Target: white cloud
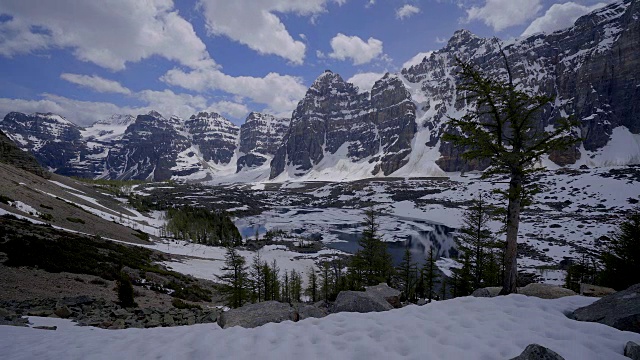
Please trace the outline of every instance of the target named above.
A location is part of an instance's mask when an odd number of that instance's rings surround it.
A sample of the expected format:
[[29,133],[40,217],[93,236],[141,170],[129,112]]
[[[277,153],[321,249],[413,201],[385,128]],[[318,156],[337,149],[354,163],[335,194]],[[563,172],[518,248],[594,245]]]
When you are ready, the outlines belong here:
[[181,94],[176,94],[169,90],[160,91],[144,90],[134,95],[142,101],[143,105],[134,107],[126,106],[118,106],[111,103],[103,102],[81,101],[51,94],[42,94],[43,99],[35,100],[0,98],[0,116],[4,117],[8,112],[15,111],[27,113],[40,112],[50,112],[58,114],[79,125],[84,126],[90,125],[96,121],[107,118],[114,114],[129,114],[134,116],[147,113],[151,110],[155,110],[166,116],[176,115],[185,118],[205,109],[210,109],[235,118],[241,118],[249,112],[245,105],[226,101],[222,101],[209,104],[205,98],[199,95]]
[[64,73],[60,75],[62,79],[81,86],[89,88],[98,92],[106,93],[110,93],[131,94],[131,91],[116,81],[110,80],[94,75],[92,76],[68,73]]
[[412,66],[416,65],[422,62],[422,60],[426,57],[428,58],[433,52],[434,51],[429,51],[427,52],[421,52],[416,55],[407,61],[402,65],[402,68],[408,68]]
[[366,42],[357,36],[349,36],[339,33],[333,38],[332,38],[330,43],[333,51],[328,54],[329,57],[340,60],[352,59],[354,65],[359,65],[367,63],[379,56],[383,53],[383,42],[379,40],[370,37]]
[[[301,41],[294,40],[277,14],[291,13],[302,16],[315,16],[326,11],[326,6],[329,0],[227,0],[199,0],[199,6],[203,10],[208,30],[215,35],[224,35],[235,41],[245,45],[261,54],[271,54],[279,56],[288,60],[295,64],[302,64],[305,56],[306,45]],[[334,3],[343,4],[346,0],[334,0]]]
[[397,9],[396,10],[396,18],[402,20],[406,18],[408,18],[420,12],[420,8],[416,6],[408,4],[405,4],[405,5]]
[[302,83],[302,79],[293,76],[270,73],[261,78],[245,76],[233,77],[225,74],[215,69],[199,69],[188,72],[177,68],[168,71],[161,79],[169,84],[197,91],[202,91],[207,89],[220,90],[236,95],[249,98],[254,102],[266,104],[272,109],[278,112],[293,110],[306,91],[306,87]]
[[435,42],[439,44],[443,44],[447,42],[447,39],[445,38],[436,37]]
[[488,26],[492,27],[496,31],[500,31],[512,26],[520,25],[536,17],[537,13],[542,9],[541,0],[486,0],[484,6],[480,7],[472,7],[466,10],[467,14],[467,21],[477,20],[481,20]]
[[58,48],[70,48],[76,58],[113,70],[123,70],[128,62],[137,62],[155,55],[160,56],[192,68],[215,65],[206,50],[206,46],[197,36],[191,24],[174,11],[172,0],[150,0],[146,1],[132,0],[81,1],[69,0],[43,1],[31,0],[3,0],[0,4],[0,13],[9,15],[13,18],[0,24],[0,55],[9,57],[16,55]]
[[240,119],[244,119],[250,111],[246,105],[228,101],[220,101],[211,105],[210,106],[210,110],[222,114],[230,115],[231,117]]
[[521,35],[524,37],[537,33],[550,33],[570,26],[580,17],[594,10],[607,5],[606,3],[600,3],[590,6],[585,6],[572,2],[569,2],[561,4],[554,4],[548,9],[544,15],[534,20]]
[[368,73],[360,73],[356,74],[347,80],[347,82],[351,83],[358,87],[360,93],[368,91],[372,91],[371,90],[376,81],[380,80],[384,75],[385,73],[366,72]]

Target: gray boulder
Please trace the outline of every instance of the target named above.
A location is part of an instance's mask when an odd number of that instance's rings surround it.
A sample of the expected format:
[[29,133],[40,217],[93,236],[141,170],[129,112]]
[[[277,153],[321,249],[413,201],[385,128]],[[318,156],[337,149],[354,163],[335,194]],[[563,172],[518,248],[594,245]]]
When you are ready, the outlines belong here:
[[297,320],[301,320],[309,318],[321,318],[327,316],[328,312],[326,308],[313,305],[305,304],[297,304],[295,308],[297,313]]
[[625,331],[630,331],[640,333],[640,284],[636,284],[627,289],[604,297],[590,305],[578,309],[569,315],[570,318],[580,321],[598,322]]
[[577,295],[574,291],[554,285],[538,283],[532,283],[518,289],[518,293],[523,295],[536,297],[544,299],[554,299],[562,297],[569,296]]
[[333,312],[357,312],[361,313],[385,311],[393,309],[393,306],[382,297],[365,292],[355,291],[341,291],[336,298],[333,308]]
[[246,305],[236,309],[232,309],[221,314],[218,318],[218,325],[224,328],[236,326],[247,328],[254,328],[269,323],[277,323],[289,320],[293,321],[297,321],[297,313],[293,307],[286,303],[282,303],[275,301],[267,301],[258,303]]
[[54,314],[61,318],[67,318],[71,316],[72,314],[72,313],[67,306],[61,306],[54,311]]
[[591,297],[603,297],[612,294],[616,292],[616,290],[608,287],[599,286],[588,284],[580,283],[580,294],[584,296]]
[[564,358],[555,352],[547,348],[537,344],[529,344],[525,349],[520,355],[511,359],[512,360],[564,360]]
[[624,355],[629,358],[633,360],[640,360],[640,345],[631,341],[628,341],[626,345],[624,351]]
[[365,287],[365,292],[374,296],[376,296],[384,299],[391,305],[395,308],[399,308],[403,306],[400,301],[400,296],[401,292],[388,286],[386,283],[381,283],[374,286]]
[[501,289],[500,287],[486,287],[484,288],[480,288],[475,290],[472,294],[473,297],[493,297],[498,296],[499,293]]

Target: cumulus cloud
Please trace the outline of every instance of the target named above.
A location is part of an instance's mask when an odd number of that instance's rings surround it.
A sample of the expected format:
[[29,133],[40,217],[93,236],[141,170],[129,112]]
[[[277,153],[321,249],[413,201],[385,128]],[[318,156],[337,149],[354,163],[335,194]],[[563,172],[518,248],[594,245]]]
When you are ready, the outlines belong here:
[[590,6],[586,6],[571,2],[560,4],[553,4],[546,12],[543,16],[539,17],[532,22],[522,34],[521,36],[525,37],[537,33],[550,33],[570,26],[580,17],[594,10],[607,5],[606,3],[600,3]]
[[480,7],[472,7],[466,10],[467,14],[467,21],[479,20],[484,22],[488,26],[492,27],[496,31],[500,31],[512,26],[523,24],[536,17],[537,13],[542,9],[541,0],[486,0],[484,6]]
[[92,76],[68,73],[64,73],[59,76],[64,80],[102,93],[118,93],[127,95],[132,93],[131,91],[116,81],[103,78],[96,75]]
[[330,42],[333,51],[328,54],[329,57],[340,60],[352,59],[354,65],[361,65],[367,63],[383,54],[383,42],[377,39],[370,37],[366,42],[357,36],[348,36],[341,33],[338,33]]
[[383,77],[385,73],[366,72],[368,73],[360,73],[356,74],[347,80],[347,82],[351,83],[358,87],[360,93],[370,91],[377,80],[379,80]]
[[26,0],[5,0],[0,3],[0,13],[10,15],[12,19],[0,23],[0,55],[10,57],[16,55],[58,48],[70,48],[76,58],[113,70],[123,70],[128,62],[137,62],[155,55],[160,56],[192,68],[215,65],[206,50],[206,46],[196,34],[191,24],[174,11],[172,0],[151,0],[147,1],[129,0],[86,1],[64,0],[48,1]]
[[168,71],[161,79],[170,85],[179,86],[190,90],[201,91],[208,89],[221,90],[232,94],[250,98],[254,102],[266,104],[277,112],[290,111],[296,106],[298,100],[302,98],[306,90],[301,78],[274,73],[270,73],[261,78],[245,76],[233,77],[225,74],[215,69],[200,69],[188,71],[176,68]]
[[231,117],[240,119],[246,117],[250,111],[246,105],[233,102],[229,101],[220,101],[210,105],[210,110],[221,114],[225,114],[231,116]]
[[408,18],[420,12],[420,8],[416,6],[408,4],[405,4],[405,5],[397,9],[396,10],[396,18],[402,20],[406,18]]
[[[326,5],[331,0],[262,0],[258,1],[252,0],[199,0],[199,7],[203,10],[208,30],[215,35],[224,35],[233,40],[245,45],[261,54],[271,54],[279,56],[288,60],[295,64],[302,64],[305,56],[306,45],[302,42],[294,39],[276,14],[282,14],[291,13],[302,16],[315,16],[326,11]],[[332,0],[336,3],[343,4],[346,0]]]
[[402,68],[408,68],[415,65],[420,64],[425,57],[429,58],[433,52],[434,51],[429,51],[427,52],[421,52],[416,55],[407,61],[402,65]]

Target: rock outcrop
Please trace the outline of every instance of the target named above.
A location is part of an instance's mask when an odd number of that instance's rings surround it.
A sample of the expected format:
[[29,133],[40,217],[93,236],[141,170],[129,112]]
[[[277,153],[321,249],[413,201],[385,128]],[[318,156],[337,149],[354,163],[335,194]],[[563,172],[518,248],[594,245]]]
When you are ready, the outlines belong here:
[[41,167],[38,162],[32,154],[26,151],[21,150],[16,144],[1,131],[0,132],[0,162],[11,165],[30,172],[42,177],[49,178],[50,174]]
[[511,359],[512,360],[564,360],[564,358],[555,352],[547,348],[537,344],[529,344],[525,349],[520,355]]
[[253,304],[248,304],[236,309],[232,309],[222,313],[217,322],[223,328],[238,326],[246,328],[254,328],[269,323],[277,323],[288,320],[293,321],[297,321],[296,311],[290,304],[273,301],[266,301]]
[[633,360],[640,360],[640,345],[634,342],[630,341],[625,345],[624,354],[625,356]]
[[583,321],[598,322],[625,331],[630,331],[640,333],[640,284],[636,284],[627,289],[604,297],[590,305],[575,310],[569,317],[579,321]]

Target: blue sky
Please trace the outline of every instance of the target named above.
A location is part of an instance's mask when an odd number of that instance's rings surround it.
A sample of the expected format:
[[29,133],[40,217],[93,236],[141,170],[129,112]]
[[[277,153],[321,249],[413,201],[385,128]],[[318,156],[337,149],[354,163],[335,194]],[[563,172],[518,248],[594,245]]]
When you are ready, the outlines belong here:
[[542,31],[547,32],[570,26],[576,18],[610,1],[577,0],[560,2],[543,0],[199,0],[114,0],[92,1],[60,0],[2,0],[0,8],[0,117],[10,111],[58,113],[79,124],[86,125],[115,113],[140,114],[155,108],[166,116],[174,114],[185,117],[202,110],[218,111],[237,124],[242,123],[249,111],[263,111],[288,117],[312,81],[327,68],[339,74],[367,90],[385,71],[396,72],[418,54],[440,49],[457,29],[465,28],[480,36],[507,39]]

